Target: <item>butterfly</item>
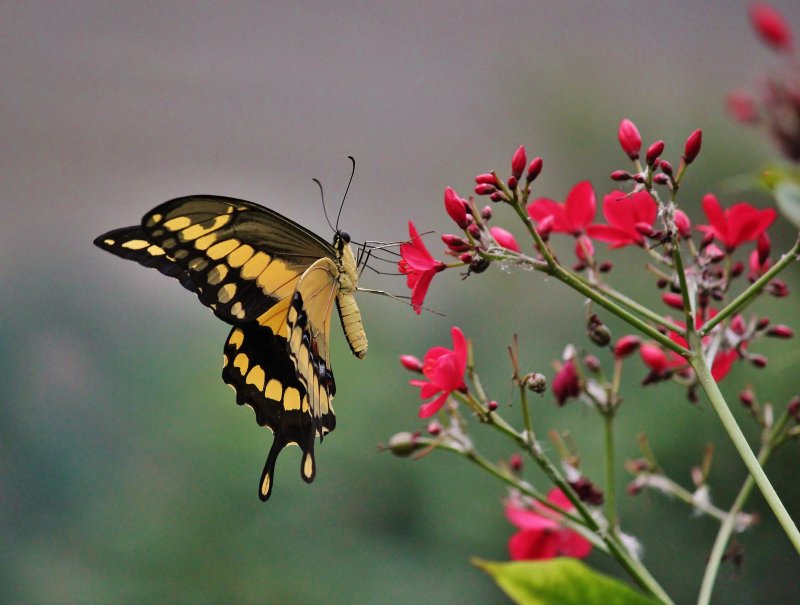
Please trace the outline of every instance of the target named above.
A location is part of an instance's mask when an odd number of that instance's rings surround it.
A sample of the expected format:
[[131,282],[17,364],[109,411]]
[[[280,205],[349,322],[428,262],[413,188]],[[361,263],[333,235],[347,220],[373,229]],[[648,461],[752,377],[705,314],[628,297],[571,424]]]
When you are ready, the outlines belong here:
[[332,402],[336,389],[330,362],[330,323],[335,305],[350,349],[360,359],[367,354],[367,341],[354,295],[358,280],[358,269],[347,232],[336,230],[332,244],[282,215],[259,204],[224,196],[198,195],[169,200],[145,214],[140,225],[112,230],[93,240],[102,249],[177,279],[219,318],[233,326],[224,345],[223,380],[235,390],[237,404],[251,406],[259,425],[268,427],[275,435],[259,483],[259,498],[266,502],[272,491],[276,459],[285,446],[296,443],[302,450],[301,477],[310,484],[316,475],[314,442],[336,428]]

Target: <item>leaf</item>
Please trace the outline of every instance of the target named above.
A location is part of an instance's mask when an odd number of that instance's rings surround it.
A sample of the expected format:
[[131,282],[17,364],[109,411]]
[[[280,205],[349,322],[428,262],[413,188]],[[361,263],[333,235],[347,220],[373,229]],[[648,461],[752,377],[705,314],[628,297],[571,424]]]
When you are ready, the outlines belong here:
[[774,195],[778,208],[785,218],[796,227],[800,229],[800,184],[786,178],[774,187]]
[[619,581],[594,571],[579,561],[569,558],[558,558],[546,561],[492,562],[473,558],[472,563],[490,575],[504,592],[518,605],[655,605],[659,602],[646,597]]

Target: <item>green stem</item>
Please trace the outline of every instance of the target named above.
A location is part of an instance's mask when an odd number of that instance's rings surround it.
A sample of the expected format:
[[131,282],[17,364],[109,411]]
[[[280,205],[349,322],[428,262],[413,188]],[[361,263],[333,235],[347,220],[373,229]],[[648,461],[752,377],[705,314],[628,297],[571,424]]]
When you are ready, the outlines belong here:
[[[710,372],[707,364],[702,354],[698,354],[689,360],[699,380],[713,407],[749,472],[787,536],[796,550],[800,555],[800,533],[791,518],[763,470],[736,421]],[[700,335],[695,332],[689,332],[690,345],[697,351],[701,351]]]
[[685,323],[687,333],[694,329],[694,315],[692,301],[687,281],[681,253],[676,237],[672,238],[672,253],[673,261],[675,265],[675,269],[679,279],[681,295],[682,297]]
[[647,307],[631,299],[625,295],[606,285],[597,285],[598,289],[611,299],[625,306],[649,320],[669,330],[678,334],[683,335],[684,331],[681,327],[663,316],[658,314]]
[[700,331],[701,336],[707,335],[710,331],[720,323],[738,311],[747,304],[767,285],[769,281],[794,261],[800,257],[800,239],[798,239],[790,250],[771,268],[742,293],[733,300],[714,317],[705,323]]
[[614,411],[608,410],[603,412],[605,432],[605,486],[606,490],[605,497],[605,503],[606,517],[612,532],[616,534],[618,527],[618,516],[616,502],[615,475],[614,434]]
[[[755,485],[755,481],[752,475],[748,475],[721,525],[712,548],[703,577],[700,592],[698,596],[698,605],[708,605],[710,600],[720,565],[727,545],[735,526],[736,518],[743,508]],[[774,435],[780,435],[788,419],[788,414],[785,410],[770,432],[760,450],[758,457],[758,462],[763,468],[766,464],[775,448]]]

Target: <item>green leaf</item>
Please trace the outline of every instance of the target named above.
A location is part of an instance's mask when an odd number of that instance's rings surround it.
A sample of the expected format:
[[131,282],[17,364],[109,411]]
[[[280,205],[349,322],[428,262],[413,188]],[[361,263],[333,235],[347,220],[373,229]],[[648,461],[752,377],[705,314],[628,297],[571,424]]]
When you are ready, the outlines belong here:
[[619,581],[594,571],[579,561],[569,558],[558,558],[545,561],[491,562],[473,558],[472,563],[490,575],[504,592],[518,605],[655,605],[659,602],[642,595]]
[[774,186],[774,195],[778,208],[785,218],[796,227],[800,229],[800,184],[792,180],[786,179]]

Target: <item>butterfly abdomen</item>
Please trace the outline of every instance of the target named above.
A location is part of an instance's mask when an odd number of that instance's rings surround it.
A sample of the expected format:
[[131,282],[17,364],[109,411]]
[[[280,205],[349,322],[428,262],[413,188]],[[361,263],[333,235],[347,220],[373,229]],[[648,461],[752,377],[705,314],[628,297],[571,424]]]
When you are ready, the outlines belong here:
[[366,356],[368,345],[359,310],[352,292],[345,293],[340,290],[337,299],[337,304],[343,330],[349,345],[354,355],[361,359]]

